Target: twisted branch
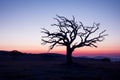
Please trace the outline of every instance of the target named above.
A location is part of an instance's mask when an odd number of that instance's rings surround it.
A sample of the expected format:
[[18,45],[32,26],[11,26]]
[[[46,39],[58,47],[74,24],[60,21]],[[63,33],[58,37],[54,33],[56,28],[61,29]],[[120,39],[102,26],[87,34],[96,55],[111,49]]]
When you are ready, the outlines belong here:
[[[46,34],[46,36],[42,36],[43,40],[42,38],[43,43],[41,44],[45,44],[49,43],[53,45],[50,46],[50,50],[51,49],[55,48],[53,47],[57,45],[70,46],[73,51],[76,48],[82,47],[84,46],[97,47],[95,44],[96,42],[100,42],[103,41],[108,34],[104,34],[106,30],[105,30],[98,34],[98,36],[94,37],[91,39],[89,39],[91,34],[95,33],[99,28],[99,26],[100,24],[93,23],[93,26],[92,27],[88,27],[84,26],[82,22],[79,22],[80,24],[77,23],[77,20],[76,22],[74,15],[73,18],[74,19],[70,20],[63,16],[56,15],[57,17],[58,18],[53,18],[59,23],[50,25],[53,26],[57,26],[58,28],[58,32],[49,32],[47,29],[43,28],[42,29],[42,33]],[[77,37],[79,37],[81,41],[77,42],[75,42]]]

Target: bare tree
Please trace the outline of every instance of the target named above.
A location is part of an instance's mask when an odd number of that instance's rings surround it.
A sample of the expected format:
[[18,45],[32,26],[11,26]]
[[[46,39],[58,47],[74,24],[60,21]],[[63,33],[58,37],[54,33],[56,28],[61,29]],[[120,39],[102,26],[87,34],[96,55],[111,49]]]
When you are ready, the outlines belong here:
[[44,28],[42,28],[42,33],[45,33],[46,35],[47,36],[42,36],[43,39],[42,40],[44,45],[48,43],[50,43],[51,44],[50,49],[50,50],[54,48],[57,44],[58,45],[66,46],[66,55],[67,63],[70,64],[73,62],[72,59],[72,53],[76,48],[85,47],[83,46],[98,47],[94,44],[97,42],[99,42],[103,41],[105,36],[106,36],[108,35],[103,33],[107,30],[105,30],[101,32],[96,36],[92,33],[95,33],[99,28],[99,26],[100,24],[93,23],[93,26],[89,27],[91,26],[84,26],[82,22],[78,22],[76,21],[74,15],[72,19],[72,20],[67,19],[66,17],[57,15],[57,16],[58,17],[53,19],[57,20],[58,23],[57,24],[53,24],[50,26],[56,26],[58,27],[58,31],[56,32],[51,32]]

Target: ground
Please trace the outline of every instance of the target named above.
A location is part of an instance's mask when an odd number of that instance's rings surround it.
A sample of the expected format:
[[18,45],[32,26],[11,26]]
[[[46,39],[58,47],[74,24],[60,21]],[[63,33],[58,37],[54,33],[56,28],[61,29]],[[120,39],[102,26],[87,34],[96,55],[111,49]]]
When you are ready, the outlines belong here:
[[[84,59],[74,58],[74,61],[75,63],[71,65],[66,65],[65,62],[65,56],[61,55],[50,54],[53,56],[51,56],[47,54],[45,55],[17,55],[11,56],[11,55],[6,57],[8,59],[5,59],[5,57],[5,56],[2,55],[0,60],[0,80],[120,80],[120,73],[119,75],[120,69],[120,62],[111,62],[103,61],[88,59]],[[4,57],[4,59],[2,59],[3,57]]]

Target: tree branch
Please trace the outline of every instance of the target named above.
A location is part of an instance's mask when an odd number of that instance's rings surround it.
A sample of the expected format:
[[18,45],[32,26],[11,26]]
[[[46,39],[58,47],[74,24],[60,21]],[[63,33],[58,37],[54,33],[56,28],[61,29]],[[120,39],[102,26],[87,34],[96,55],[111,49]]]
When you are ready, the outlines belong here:
[[[100,42],[104,40],[105,36],[109,35],[108,34],[104,34],[106,30],[105,30],[98,34],[98,36],[94,37],[91,39],[89,39],[91,34],[95,33],[99,28],[99,26],[100,24],[93,23],[93,24],[92,28],[91,26],[84,26],[82,22],[79,22],[79,25],[75,19],[74,15],[72,19],[73,20],[70,20],[63,16],[56,15],[57,17],[58,18],[53,18],[59,23],[50,25],[53,26],[59,27],[58,28],[58,32],[50,32],[46,29],[44,28],[43,27],[41,32],[45,34],[46,34],[46,36],[42,36],[43,39],[42,40],[44,45],[48,43],[50,43],[51,44],[50,49],[50,50],[54,48],[54,46],[58,45],[69,46],[70,46],[73,51],[76,48],[82,47],[84,46],[97,47],[95,44],[96,42]],[[81,39],[79,40],[81,41],[75,42],[78,37]]]

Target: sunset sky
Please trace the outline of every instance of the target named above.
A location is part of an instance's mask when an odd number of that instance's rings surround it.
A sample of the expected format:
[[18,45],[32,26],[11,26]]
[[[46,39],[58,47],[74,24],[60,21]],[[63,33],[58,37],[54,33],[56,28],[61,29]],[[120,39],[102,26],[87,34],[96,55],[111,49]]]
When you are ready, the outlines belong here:
[[[43,35],[41,32],[41,28],[45,28],[51,31],[55,29],[51,24],[56,23],[56,21],[52,18],[56,17],[56,14],[63,16],[65,16],[70,19],[72,19],[73,14],[74,15],[77,21],[82,21],[84,25],[88,26],[92,26],[93,22],[100,23],[100,27],[99,31],[101,31],[105,29],[107,30],[106,33],[109,34],[103,42],[97,43],[98,47],[98,48],[85,47],[77,49],[74,53],[74,55],[79,53],[81,54],[85,54],[85,53],[89,54],[93,53],[96,54],[113,53],[115,54],[120,53],[120,0],[0,0],[0,50],[18,50],[24,52],[40,53],[44,52],[48,52],[49,46],[49,44],[45,46],[41,45],[41,36]],[[56,47],[52,50],[49,52],[54,52],[65,53],[65,47],[58,47],[60,46]]]

